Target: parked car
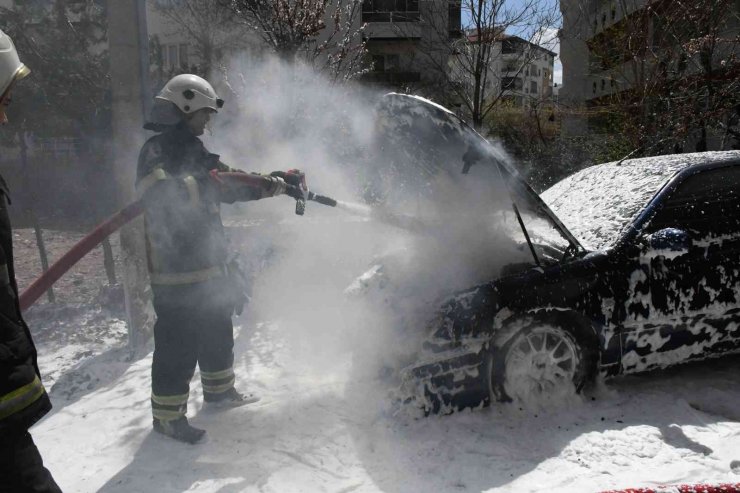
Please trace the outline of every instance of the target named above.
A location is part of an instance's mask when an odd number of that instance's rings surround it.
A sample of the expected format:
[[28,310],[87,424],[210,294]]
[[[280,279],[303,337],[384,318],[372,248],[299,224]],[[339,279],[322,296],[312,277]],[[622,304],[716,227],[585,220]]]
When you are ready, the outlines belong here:
[[452,411],[497,401],[523,400],[579,390],[598,373],[608,376],[634,373],[737,352],[740,347],[740,152],[730,151],[652,157],[598,165],[582,170],[554,185],[540,197],[504,162],[489,163],[499,167],[512,198],[511,214],[520,228],[520,242],[529,252],[529,260],[504,266],[499,277],[454,294],[443,303],[427,328],[429,334],[416,362],[402,371],[403,395],[428,413]]

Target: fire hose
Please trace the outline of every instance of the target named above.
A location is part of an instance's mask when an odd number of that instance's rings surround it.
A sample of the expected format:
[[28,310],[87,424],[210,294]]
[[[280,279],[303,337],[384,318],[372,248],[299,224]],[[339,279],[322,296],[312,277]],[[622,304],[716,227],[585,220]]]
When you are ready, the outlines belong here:
[[[130,204],[113,215],[100,224],[90,233],[79,241],[65,254],[27,288],[21,293],[19,302],[21,310],[25,311],[37,301],[44,293],[82,258],[111,234],[140,215],[144,212],[144,204],[140,200]],[[333,199],[310,192],[306,186],[305,174],[298,170],[290,170],[286,172],[279,172],[275,175],[284,179],[289,186],[299,188],[303,197],[296,197],[296,214],[303,215],[306,201],[314,201],[334,208],[338,203]],[[218,173],[212,172],[211,177],[220,183],[234,182],[251,187],[267,189],[274,183],[268,178],[261,175],[233,172]]]

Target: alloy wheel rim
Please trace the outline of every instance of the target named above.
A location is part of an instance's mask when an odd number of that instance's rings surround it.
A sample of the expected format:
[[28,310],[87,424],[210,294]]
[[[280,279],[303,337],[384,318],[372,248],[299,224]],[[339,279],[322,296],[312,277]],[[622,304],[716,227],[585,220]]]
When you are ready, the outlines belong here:
[[508,396],[516,400],[523,401],[538,400],[572,391],[578,363],[578,354],[574,341],[560,329],[552,326],[541,326],[524,333],[507,353],[505,361],[505,375],[504,388]]

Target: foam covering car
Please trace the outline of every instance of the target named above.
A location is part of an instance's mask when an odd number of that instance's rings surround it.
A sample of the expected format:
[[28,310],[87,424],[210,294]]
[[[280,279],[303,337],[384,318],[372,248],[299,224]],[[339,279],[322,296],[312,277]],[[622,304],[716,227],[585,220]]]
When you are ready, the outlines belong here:
[[[446,412],[502,401],[523,400],[577,391],[599,373],[609,378],[737,352],[740,345],[740,151],[695,153],[626,160],[592,166],[566,178],[538,196],[498,151],[450,112],[422,100],[396,97],[394,113],[423,114],[425,123],[445,130],[449,170],[474,175],[477,167],[495,168],[506,194],[505,206],[491,212],[491,218],[524,255],[502,266],[496,277],[453,293],[442,302],[426,327],[427,335],[415,361],[401,371],[401,394],[406,402],[429,413]],[[413,123],[405,118],[395,135]],[[454,140],[460,145],[457,153],[448,150]]]

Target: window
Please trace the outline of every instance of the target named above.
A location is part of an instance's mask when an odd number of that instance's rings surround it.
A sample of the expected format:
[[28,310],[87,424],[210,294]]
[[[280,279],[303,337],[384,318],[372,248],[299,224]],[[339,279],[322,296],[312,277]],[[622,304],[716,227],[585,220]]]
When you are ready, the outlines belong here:
[[385,70],[385,57],[382,55],[373,55],[372,58],[372,63],[373,71],[378,72],[384,72]]
[[166,65],[171,68],[180,67],[179,58],[179,49],[178,45],[169,45],[167,48],[167,61]]
[[685,230],[698,239],[710,234],[715,235],[735,234],[740,232],[740,166],[730,166],[701,172],[687,178],[660,207],[646,229],[648,233],[671,227]]
[[165,8],[173,8],[182,7],[184,3],[185,0],[156,0],[156,3],[158,7]]
[[455,36],[461,33],[462,18],[461,11],[461,6],[460,2],[453,2],[455,1],[449,3],[448,10],[448,28],[450,36]]
[[188,53],[188,45],[186,44],[180,44],[179,49],[179,58],[180,66],[184,67],[188,66],[189,62]]
[[503,69],[506,72],[515,72],[519,70],[519,66],[517,62],[515,61],[507,61]]
[[373,72],[395,72],[399,71],[400,67],[400,56],[397,54],[378,54],[372,56],[373,68]]
[[502,41],[502,54],[520,54],[524,52],[523,47],[521,43],[513,39],[507,39]]
[[504,90],[523,90],[523,80],[518,77],[503,77],[502,80],[502,86]]
[[419,21],[419,0],[363,0],[362,9],[362,22],[412,22]]
[[189,63],[188,48],[188,44],[162,44],[162,57],[163,67],[167,69],[174,69],[182,67],[186,67]]
[[538,85],[536,81],[530,81],[530,93],[535,94],[537,94],[538,90]]

